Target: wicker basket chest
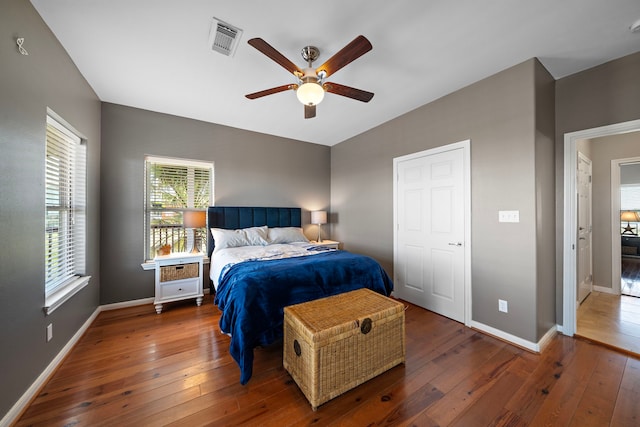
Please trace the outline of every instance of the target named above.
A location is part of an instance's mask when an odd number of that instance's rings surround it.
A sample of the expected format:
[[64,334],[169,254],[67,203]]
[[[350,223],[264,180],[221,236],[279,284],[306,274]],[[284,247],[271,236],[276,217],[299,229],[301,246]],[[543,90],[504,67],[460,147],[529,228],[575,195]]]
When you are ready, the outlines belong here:
[[404,304],[367,289],[360,289],[354,291],[287,307],[284,311],[283,365],[296,382],[315,410],[318,406],[405,361]]

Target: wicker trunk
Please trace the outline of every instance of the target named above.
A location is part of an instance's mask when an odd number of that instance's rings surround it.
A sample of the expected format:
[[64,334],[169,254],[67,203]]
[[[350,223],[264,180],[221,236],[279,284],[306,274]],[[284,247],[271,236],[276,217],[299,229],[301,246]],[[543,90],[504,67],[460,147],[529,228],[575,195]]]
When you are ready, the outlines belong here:
[[367,289],[360,289],[350,292],[284,308],[284,351],[283,362],[285,369],[289,372],[311,404],[314,411],[320,405],[395,366],[405,361],[404,304]]

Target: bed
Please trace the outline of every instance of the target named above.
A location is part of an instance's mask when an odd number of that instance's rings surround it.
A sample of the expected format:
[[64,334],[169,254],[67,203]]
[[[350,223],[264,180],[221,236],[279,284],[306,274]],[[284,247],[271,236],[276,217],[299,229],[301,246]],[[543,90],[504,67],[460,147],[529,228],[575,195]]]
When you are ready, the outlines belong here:
[[208,254],[211,260],[210,271],[211,288],[215,293],[214,303],[221,310],[220,329],[231,337],[230,354],[240,367],[240,384],[246,384],[252,376],[254,348],[271,345],[283,338],[284,306],[300,303],[365,287],[387,296],[393,291],[393,283],[382,267],[370,257],[314,245],[302,235],[301,208],[251,207],[209,207],[207,223],[209,232]]

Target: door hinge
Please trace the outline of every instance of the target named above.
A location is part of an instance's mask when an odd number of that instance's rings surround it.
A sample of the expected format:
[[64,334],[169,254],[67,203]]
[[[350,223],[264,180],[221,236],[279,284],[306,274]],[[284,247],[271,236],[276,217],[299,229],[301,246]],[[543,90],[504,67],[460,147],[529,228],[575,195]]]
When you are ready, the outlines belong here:
[[592,177],[590,174],[589,177],[588,182],[591,183],[592,183]]

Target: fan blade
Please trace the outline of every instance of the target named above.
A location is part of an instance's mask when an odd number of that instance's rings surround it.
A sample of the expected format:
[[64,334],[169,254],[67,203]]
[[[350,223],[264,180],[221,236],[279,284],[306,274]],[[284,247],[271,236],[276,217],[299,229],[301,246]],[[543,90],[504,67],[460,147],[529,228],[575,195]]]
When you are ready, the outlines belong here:
[[301,75],[303,74],[302,70],[269,44],[261,38],[254,38],[247,41],[252,46],[293,74],[297,74]]
[[304,117],[305,119],[314,118],[316,115],[316,105],[304,105]]
[[331,82],[327,82],[322,87],[328,92],[347,97],[364,102],[368,102],[374,97],[374,93],[369,92],[351,87]]
[[360,35],[338,52],[330,58],[322,65],[316,69],[316,73],[323,71],[326,73],[325,78],[333,74],[345,66],[358,58],[372,49],[372,45],[366,37]]
[[248,99],[256,99],[265,96],[281,92],[288,90],[296,90],[299,86],[295,84],[288,84],[284,85],[249,94],[245,95]]

